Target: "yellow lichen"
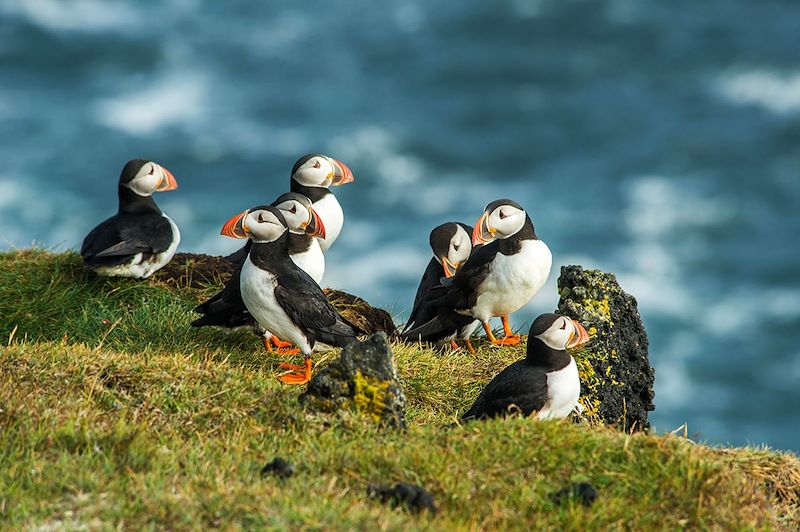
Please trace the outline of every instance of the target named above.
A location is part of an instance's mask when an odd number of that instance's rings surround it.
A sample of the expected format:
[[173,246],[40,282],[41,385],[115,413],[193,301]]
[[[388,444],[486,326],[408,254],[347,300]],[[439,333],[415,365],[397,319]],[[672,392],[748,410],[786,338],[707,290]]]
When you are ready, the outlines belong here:
[[389,381],[381,381],[372,377],[364,376],[360,370],[356,372],[354,381],[355,387],[353,401],[354,399],[355,409],[360,413],[365,414],[377,422],[381,420],[381,417],[386,407],[385,393],[389,385]]

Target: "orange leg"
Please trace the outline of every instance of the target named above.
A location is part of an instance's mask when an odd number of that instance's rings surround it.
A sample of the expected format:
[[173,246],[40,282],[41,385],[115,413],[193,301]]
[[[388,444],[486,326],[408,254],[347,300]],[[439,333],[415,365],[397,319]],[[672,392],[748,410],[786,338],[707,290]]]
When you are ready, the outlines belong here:
[[277,378],[285,384],[300,385],[307,383],[311,379],[312,369],[312,361],[310,357],[306,357],[304,365],[300,370],[281,375]]
[[270,342],[266,337],[262,336],[261,338],[264,346],[268,353],[273,353],[273,350]]
[[453,353],[457,352],[461,349],[459,345],[457,344],[455,340],[451,340],[450,343],[451,348]]
[[293,345],[289,342],[283,341],[281,340],[277,337],[273,335],[270,338],[273,344],[276,348],[287,348],[292,346]]
[[469,338],[468,338],[466,339],[465,340],[465,345],[470,353],[473,354],[476,352]]
[[507,343],[503,345],[517,345],[520,341],[522,337],[518,334],[514,334],[509,325],[508,320],[508,315],[500,317],[503,325],[505,337],[502,340]]
[[482,324],[488,338],[492,344],[505,346],[516,345],[520,342],[519,336],[515,337],[506,337],[502,339],[497,339],[492,332],[490,327],[488,323],[485,322]]

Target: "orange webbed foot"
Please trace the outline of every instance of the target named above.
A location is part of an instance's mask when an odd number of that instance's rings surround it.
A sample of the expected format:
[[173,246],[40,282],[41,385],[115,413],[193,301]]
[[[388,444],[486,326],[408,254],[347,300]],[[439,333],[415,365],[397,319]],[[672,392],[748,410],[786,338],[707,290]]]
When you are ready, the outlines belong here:
[[295,371],[289,372],[278,376],[278,379],[285,384],[296,385],[300,385],[308,383],[310,381],[312,372],[312,361],[310,358],[306,358],[302,366],[297,366],[283,362],[280,366],[289,368]]
[[283,341],[281,340],[277,337],[273,335],[270,339],[273,345],[277,348],[288,348],[292,347],[292,346],[291,342]]
[[518,345],[521,341],[520,335],[515,335],[511,336],[507,336],[500,339],[496,339],[492,342],[496,345],[505,346],[513,346]]
[[287,347],[283,348],[284,347],[276,349],[276,353],[283,355],[293,355],[298,354],[302,351],[299,348],[295,347]]

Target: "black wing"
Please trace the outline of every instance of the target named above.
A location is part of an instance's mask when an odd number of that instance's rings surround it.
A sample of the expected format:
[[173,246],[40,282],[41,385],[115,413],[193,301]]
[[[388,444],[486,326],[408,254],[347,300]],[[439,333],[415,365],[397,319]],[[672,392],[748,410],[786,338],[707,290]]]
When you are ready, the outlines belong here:
[[461,268],[457,271],[456,275],[442,284],[431,288],[428,292],[427,302],[434,307],[448,307],[455,310],[467,310],[473,307],[477,300],[479,287],[488,275],[491,264],[498,252],[498,241],[494,241],[475,250]]
[[194,309],[194,311],[204,315],[191,323],[192,327],[215,326],[234,328],[244,326],[256,326],[256,322],[246,307],[241,296],[240,285],[241,268],[237,268],[222,290]]
[[358,330],[335,310],[314,280],[299,268],[295,267],[280,274],[274,292],[277,301],[290,318],[306,335],[311,343],[319,341],[332,346],[341,347],[354,340]]
[[431,289],[439,284],[439,280],[444,274],[443,268],[433,257],[427,267],[423,275],[417,290],[412,310],[403,330],[407,331],[416,325],[427,322],[435,316],[435,310],[424,304]]
[[117,214],[102,223],[92,230],[84,240],[81,250],[81,255],[88,265],[112,265],[125,263],[132,257],[139,253],[150,255],[161,253],[167,250],[172,242],[173,235],[171,225],[165,217],[159,214],[143,214],[139,215]]
[[475,402],[462,416],[462,420],[476,419],[506,415],[510,412],[509,408],[514,404],[526,416],[543,408],[547,400],[547,376],[544,368],[531,365],[523,359],[512,364],[495,376],[479,395]]

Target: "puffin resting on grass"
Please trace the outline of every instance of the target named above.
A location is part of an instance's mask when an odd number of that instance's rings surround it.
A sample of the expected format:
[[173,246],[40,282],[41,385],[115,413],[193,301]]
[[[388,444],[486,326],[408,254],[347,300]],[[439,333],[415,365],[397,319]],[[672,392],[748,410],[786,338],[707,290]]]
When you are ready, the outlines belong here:
[[280,210],[271,206],[258,206],[231,217],[223,228],[220,234],[239,239],[251,238],[252,245],[241,269],[240,278],[241,295],[247,309],[261,327],[298,347],[305,356],[304,365],[280,364],[291,373],[280,375],[280,380],[288,384],[303,384],[309,382],[312,371],[312,352],[325,350],[335,347],[342,347],[354,341],[360,330],[336,312],[317,283],[289,258],[289,233],[286,220]]
[[174,255],[180,242],[180,233],[176,224],[159,209],[152,197],[152,193],[173,190],[178,187],[177,181],[169,171],[157,163],[140,159],[127,162],[121,173],[118,186],[119,208],[117,213],[93,229],[84,239],[80,253],[87,267],[99,275],[129,277],[143,279],[150,276],[168,263]]
[[589,336],[585,329],[578,321],[556,314],[549,313],[540,315],[532,324],[529,332],[526,358],[511,364],[493,378],[462,417],[463,421],[505,415],[517,409],[525,416],[534,416],[538,419],[553,419],[566,417],[579,406],[580,382],[576,362],[566,349],[575,347],[589,341]]

